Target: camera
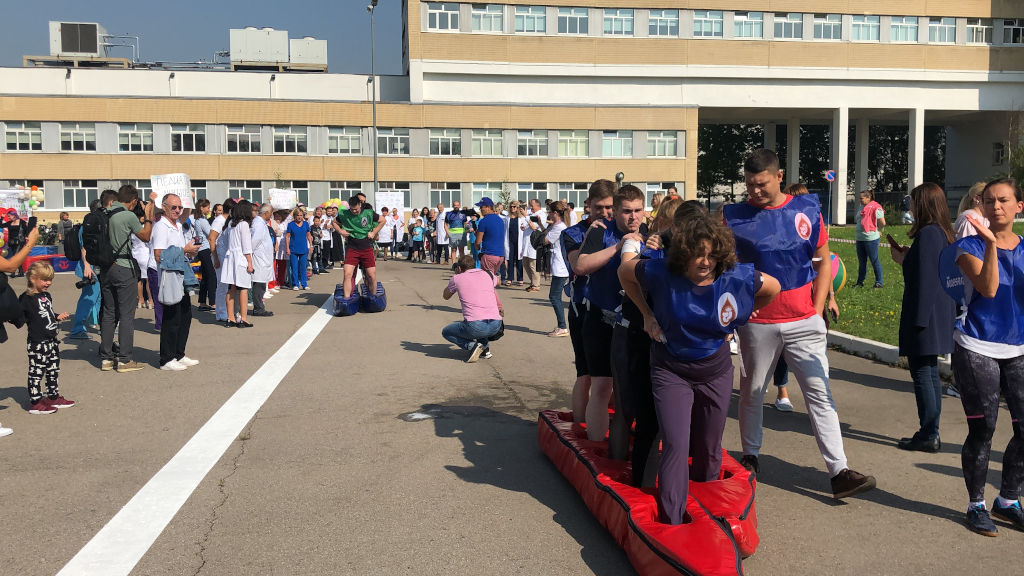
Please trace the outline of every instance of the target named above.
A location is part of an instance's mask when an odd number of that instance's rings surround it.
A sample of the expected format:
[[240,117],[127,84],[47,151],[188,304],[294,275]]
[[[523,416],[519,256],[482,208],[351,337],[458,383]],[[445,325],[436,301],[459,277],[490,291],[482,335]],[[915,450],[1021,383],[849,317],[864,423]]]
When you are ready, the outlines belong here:
[[87,286],[94,284],[97,280],[95,275],[91,276],[93,277],[87,278],[83,278],[74,284],[77,289],[82,289]]

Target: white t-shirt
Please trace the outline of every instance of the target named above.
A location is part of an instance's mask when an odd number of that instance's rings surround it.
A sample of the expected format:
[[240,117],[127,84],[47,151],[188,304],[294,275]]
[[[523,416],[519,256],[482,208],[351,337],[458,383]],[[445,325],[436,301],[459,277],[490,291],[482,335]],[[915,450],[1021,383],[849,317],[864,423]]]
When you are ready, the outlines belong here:
[[569,275],[567,267],[564,260],[560,244],[562,231],[566,230],[567,226],[564,222],[559,222],[549,228],[546,235],[547,240],[551,246],[551,275],[555,277],[563,277],[567,278]]
[[229,235],[225,233],[225,226],[227,219],[223,214],[216,217],[211,225],[211,232],[217,232],[219,235],[217,239],[215,249],[218,257],[222,259],[225,255],[228,249],[229,243]]
[[158,250],[163,250],[171,246],[176,246],[184,248],[186,242],[181,224],[177,222],[172,223],[165,217],[161,217],[159,221],[153,226],[150,244],[151,255],[149,260],[148,269],[159,270],[155,252]]
[[577,213],[575,209],[569,211],[569,226],[572,226],[578,223],[579,219],[579,215]]

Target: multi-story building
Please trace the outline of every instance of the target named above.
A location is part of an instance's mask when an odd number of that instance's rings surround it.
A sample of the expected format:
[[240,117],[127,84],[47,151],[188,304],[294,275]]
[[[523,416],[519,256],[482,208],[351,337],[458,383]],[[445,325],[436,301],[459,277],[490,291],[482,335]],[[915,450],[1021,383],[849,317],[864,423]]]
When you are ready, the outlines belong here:
[[[652,191],[674,185],[687,197],[695,197],[699,123],[764,123],[766,145],[774,146],[778,129],[787,131],[787,174],[797,179],[800,124],[830,124],[836,172],[834,222],[847,221],[847,190],[866,185],[871,124],[909,125],[909,185],[922,182],[925,125],[947,127],[947,186],[963,186],[1005,168],[1010,118],[1024,107],[1024,3],[1014,0],[558,0],[488,3],[403,1],[405,75],[379,79],[376,142],[371,124],[370,90],[365,76],[297,73],[36,68],[0,68],[0,128],[5,132],[5,149],[0,150],[0,184],[38,185],[45,190],[46,210],[81,210],[100,190],[129,180],[144,190],[152,173],[187,172],[199,194],[216,201],[232,195],[261,200],[268,188],[282,185],[298,189],[301,199],[313,204],[361,190],[373,194],[373,149],[378,150],[380,190],[405,192],[406,208],[460,199],[465,205],[483,196],[568,198],[580,206],[588,182],[623,172],[626,180]],[[850,124],[856,125],[855,171],[847,175]]]

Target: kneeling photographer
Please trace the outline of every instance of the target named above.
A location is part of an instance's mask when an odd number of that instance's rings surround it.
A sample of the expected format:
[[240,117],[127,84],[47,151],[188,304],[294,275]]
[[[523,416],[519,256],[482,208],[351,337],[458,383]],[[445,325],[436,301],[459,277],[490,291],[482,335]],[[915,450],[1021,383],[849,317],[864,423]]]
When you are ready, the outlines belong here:
[[442,294],[445,301],[458,294],[464,321],[450,323],[442,329],[442,337],[469,352],[466,362],[472,363],[481,357],[490,358],[489,342],[502,330],[503,309],[495,288],[498,280],[493,274],[485,270],[476,268],[473,256],[463,256],[458,259],[453,267],[454,275]]

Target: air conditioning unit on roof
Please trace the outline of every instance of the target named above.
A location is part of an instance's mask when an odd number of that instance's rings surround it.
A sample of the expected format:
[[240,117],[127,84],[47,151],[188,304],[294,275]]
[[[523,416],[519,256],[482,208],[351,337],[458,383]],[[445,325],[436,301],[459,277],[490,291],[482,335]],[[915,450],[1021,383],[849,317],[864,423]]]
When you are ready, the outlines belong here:
[[107,56],[107,50],[105,44],[106,30],[97,23],[68,22],[49,21],[50,37],[50,55],[58,57],[88,57],[103,58]]

